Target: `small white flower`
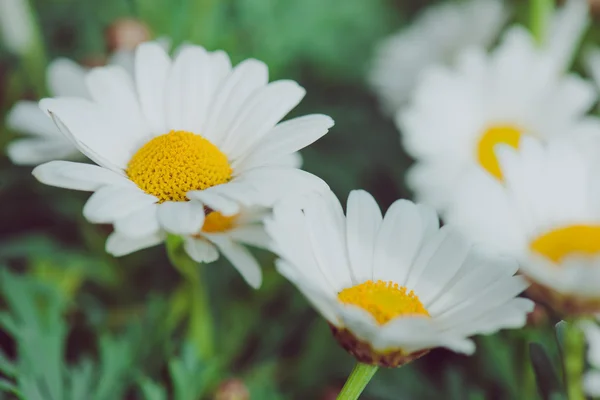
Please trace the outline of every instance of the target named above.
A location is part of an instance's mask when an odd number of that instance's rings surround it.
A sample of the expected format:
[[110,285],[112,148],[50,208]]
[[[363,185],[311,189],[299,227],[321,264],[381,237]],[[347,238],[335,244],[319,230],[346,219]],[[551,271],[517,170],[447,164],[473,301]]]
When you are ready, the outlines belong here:
[[35,20],[28,0],[0,0],[0,38],[7,49],[17,54],[23,55],[29,51],[35,39]]
[[454,68],[432,67],[424,73],[409,107],[398,114],[397,121],[405,148],[418,161],[407,174],[407,183],[415,192],[418,199],[443,211],[450,199],[449,195],[472,168],[483,169],[498,179],[502,178],[494,152],[495,144],[502,143],[517,147],[521,136],[531,135],[548,141],[566,135],[587,135],[590,129],[597,121],[584,118],[596,99],[596,92],[591,84],[572,74],[566,75],[562,72],[571,58],[577,41],[572,34],[553,40],[560,32],[580,32],[586,23],[586,6],[582,9],[580,0],[571,0],[557,15],[551,29],[547,45],[540,47],[526,30],[516,26],[507,31],[499,47],[488,55],[483,48],[474,48],[461,53]]
[[596,322],[588,321],[584,321],[579,324],[585,335],[587,341],[588,349],[587,358],[591,368],[591,370],[587,371],[584,376],[583,385],[586,394],[591,397],[600,397],[600,328]]
[[[262,274],[259,264],[244,245],[249,245],[264,249],[268,249],[268,239],[262,223],[263,218],[267,215],[269,210],[261,207],[241,208],[240,213],[227,217],[216,211],[209,212],[205,217],[203,226],[197,234],[189,235],[184,238],[184,248],[191,258],[200,263],[210,263],[216,261],[221,253],[225,256],[248,283],[248,284],[257,289],[260,285],[262,280]],[[159,230],[149,235],[138,237],[137,225],[147,222],[142,219],[134,222],[124,220],[118,221],[115,225],[115,231],[109,237],[107,241],[107,251],[114,256],[121,256],[162,243],[166,237],[164,230]]]
[[265,63],[249,59],[232,68],[229,58],[223,51],[208,52],[200,46],[186,45],[172,60],[161,46],[155,43],[144,43],[136,49],[134,78],[119,66],[98,67],[86,75],[86,84],[93,100],[67,98],[43,99],[39,106],[48,112],[65,135],[87,156],[98,165],[56,161],[39,166],[32,173],[43,183],[66,188],[95,192],[83,208],[84,216],[93,223],[113,223],[117,232],[127,232],[127,237],[145,239],[139,246],[152,244],[149,238],[163,231],[186,236],[199,234],[205,222],[205,209],[230,217],[241,212],[242,207],[269,207],[283,197],[327,188],[327,184],[313,175],[289,165],[298,159],[294,153],[323,136],[334,123],[325,115],[310,115],[277,123],[304,98],[305,90],[293,81],[284,80],[268,83],[268,71]]
[[[20,101],[7,113],[6,126],[17,132],[27,134],[31,137],[14,140],[7,145],[7,154],[13,163],[20,165],[36,165],[53,160],[64,159],[83,158],[81,154],[74,144],[64,135],[60,131],[48,116],[39,107],[36,101]],[[61,97],[72,97],[91,98],[85,83],[86,69],[71,60],[61,58],[53,61],[47,68],[47,79],[49,92],[54,96]],[[118,58],[111,58],[108,64],[115,65],[127,65],[129,55],[120,53]]]
[[[515,257],[520,263],[522,272],[536,284],[531,287],[531,295],[550,305],[558,312],[587,314],[600,310],[600,215],[600,186],[597,167],[592,166],[594,158],[583,156],[576,146],[568,140],[557,141],[544,145],[532,138],[525,137],[521,141],[518,152],[509,146],[500,146],[496,151],[504,179],[503,183],[480,172],[472,172],[458,189],[447,216],[447,221],[472,239],[495,247],[509,256]],[[599,149],[598,143],[590,142],[589,146]]]
[[421,72],[431,65],[452,63],[459,52],[471,46],[488,46],[495,40],[506,20],[507,14],[503,2],[498,0],[470,0],[463,3],[447,2],[427,8],[411,26],[388,38],[378,47],[369,79],[389,114],[394,113],[409,100]]
[[527,313],[534,308],[530,300],[515,297],[528,286],[516,273],[517,265],[512,259],[497,257],[481,247],[473,247],[450,227],[439,228],[439,221],[434,209],[405,200],[397,200],[383,217],[373,197],[363,191],[354,191],[349,195],[346,216],[336,196],[329,192],[308,196],[300,207],[292,202],[281,202],[265,220],[266,229],[272,239],[272,249],[280,258],[277,262],[277,269],[296,286],[331,325],[337,340],[361,362],[386,366],[398,366],[422,355],[432,348],[443,347],[466,354],[474,353],[474,344],[468,336],[493,333],[502,328],[517,328],[525,325]]

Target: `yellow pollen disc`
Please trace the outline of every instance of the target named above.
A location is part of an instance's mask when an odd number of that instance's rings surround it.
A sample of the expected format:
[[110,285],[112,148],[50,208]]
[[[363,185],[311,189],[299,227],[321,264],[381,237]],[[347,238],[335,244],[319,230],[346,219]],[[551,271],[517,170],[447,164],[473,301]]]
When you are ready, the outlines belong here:
[[505,144],[517,149],[518,149],[521,136],[522,136],[521,130],[513,126],[507,125],[497,125],[491,127],[484,132],[479,141],[477,149],[477,158],[480,165],[491,174],[499,180],[503,179],[500,166],[495,154],[495,146],[499,144]]
[[560,263],[567,257],[571,255],[593,256],[600,255],[600,226],[596,225],[571,225],[548,232],[539,236],[530,243],[530,250],[544,256],[556,263]]
[[220,212],[212,211],[205,218],[204,225],[203,223],[202,231],[208,233],[216,233],[228,231],[234,227],[238,215],[228,216],[223,216]]
[[154,138],[141,147],[131,159],[128,164],[126,172],[129,178],[146,193],[156,196],[161,203],[167,201],[187,201],[186,192],[206,189],[210,187],[228,182],[231,178],[232,170],[226,157],[216,146],[206,139],[190,132],[182,131],[172,131],[166,134]]
[[382,325],[397,317],[415,315],[429,316],[428,312],[413,291],[407,292],[407,288],[400,286],[396,283],[390,281],[386,282],[379,280],[375,282],[369,280],[365,282],[345,289],[338,293],[338,298],[342,303],[355,305],[369,312],[376,320],[381,325]]

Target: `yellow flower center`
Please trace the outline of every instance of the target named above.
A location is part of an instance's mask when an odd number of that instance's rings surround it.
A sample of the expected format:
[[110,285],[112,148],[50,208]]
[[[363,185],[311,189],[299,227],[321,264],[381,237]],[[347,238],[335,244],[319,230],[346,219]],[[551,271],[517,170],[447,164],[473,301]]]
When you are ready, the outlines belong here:
[[210,233],[218,233],[227,231],[233,228],[238,217],[238,215],[228,216],[224,216],[219,212],[213,211],[206,215],[202,229],[203,232]]
[[199,135],[184,131],[172,131],[154,138],[141,147],[131,159],[128,164],[126,172],[129,178],[145,192],[157,197],[161,203],[167,201],[187,201],[186,192],[206,189],[210,187],[228,182],[232,175],[232,169],[226,156],[212,143]]
[[413,291],[407,292],[407,288],[390,281],[386,282],[379,280],[375,282],[368,280],[368,281],[345,289],[338,293],[338,298],[342,303],[355,305],[369,312],[376,320],[381,325],[382,325],[397,317],[415,315],[429,316],[428,312]]
[[534,252],[546,257],[555,263],[560,263],[567,257],[571,255],[576,255],[593,256],[600,255],[600,225],[572,225],[553,230],[539,236],[530,243],[530,249]]
[[520,129],[514,126],[508,125],[497,125],[488,128],[480,138],[477,149],[477,158],[480,165],[491,174],[499,180],[503,179],[500,166],[495,154],[495,147],[499,144],[506,144],[518,150],[520,140],[522,133]]

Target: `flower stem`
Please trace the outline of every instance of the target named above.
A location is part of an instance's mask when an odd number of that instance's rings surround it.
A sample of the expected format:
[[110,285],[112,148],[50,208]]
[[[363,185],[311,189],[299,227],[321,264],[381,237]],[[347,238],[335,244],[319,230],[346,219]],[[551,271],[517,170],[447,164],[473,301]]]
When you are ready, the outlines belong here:
[[211,358],[214,354],[214,338],[212,314],[210,309],[208,288],[206,286],[202,277],[202,264],[197,263],[188,256],[183,247],[183,240],[180,236],[169,235],[166,242],[167,251],[169,259],[174,267],[178,270],[186,281],[188,294],[190,300],[189,317],[189,329],[188,333],[190,341],[195,344],[200,356],[204,359]]
[[337,398],[339,400],[353,400],[358,399],[366,386],[377,371],[379,366],[376,366],[365,364],[359,362],[355,366],[342,389]]
[[548,27],[554,6],[553,0],[530,0],[530,28],[532,33],[538,44],[542,44],[546,38],[546,34],[548,30]]
[[575,322],[569,322],[565,330],[563,364],[564,362],[564,371],[566,379],[567,393],[568,400],[584,400],[585,398],[582,385],[584,368],[585,346],[585,339],[583,333]]

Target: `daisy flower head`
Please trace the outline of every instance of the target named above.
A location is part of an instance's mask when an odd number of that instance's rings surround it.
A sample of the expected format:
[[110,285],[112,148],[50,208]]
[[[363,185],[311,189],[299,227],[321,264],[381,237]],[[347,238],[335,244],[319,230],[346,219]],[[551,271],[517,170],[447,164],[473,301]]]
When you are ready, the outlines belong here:
[[583,331],[586,339],[588,348],[587,361],[591,368],[584,376],[583,381],[583,387],[587,395],[594,398],[600,397],[600,328],[596,322],[590,321],[583,321],[578,324]]
[[95,165],[56,161],[39,166],[32,172],[40,182],[60,187],[94,192],[84,207],[84,216],[92,223],[113,223],[117,232],[127,232],[127,236],[139,238],[157,234],[162,231],[187,236],[198,234],[204,226],[206,215],[218,211],[224,218],[239,214],[242,207],[269,207],[283,197],[328,187],[322,180],[291,165],[297,159],[296,152],[324,135],[334,122],[325,115],[311,115],[278,122],[303,99],[305,92],[296,82],[284,80],[268,83],[268,70],[264,63],[251,59],[232,67],[228,56],[222,51],[210,52],[199,46],[185,45],[172,59],[158,43],[148,42],[136,49],[134,77],[118,66],[99,67],[90,71],[85,80],[92,99],[61,98],[43,99],[39,106],[50,115],[61,130]]
[[411,26],[387,38],[378,46],[369,78],[370,83],[379,96],[385,108],[390,114],[394,113],[408,101],[420,73],[426,68],[433,65],[451,63],[460,51],[471,46],[488,46],[495,40],[506,20],[507,14],[504,4],[499,0],[469,0],[462,3],[448,1],[426,9]]
[[279,257],[276,263],[277,269],[297,287],[328,322],[337,341],[361,363],[391,367],[399,366],[423,355],[433,348],[443,347],[462,353],[474,353],[474,344],[468,337],[472,335],[493,333],[502,328],[516,328],[525,325],[527,313],[534,307],[530,300],[515,297],[527,287],[526,281],[515,274],[517,266],[513,260],[495,256],[483,247],[473,247],[450,227],[440,228],[436,212],[431,208],[404,200],[397,200],[383,216],[373,197],[364,191],[352,191],[349,197],[345,216],[338,199],[330,192],[313,194],[300,204],[282,202],[274,208],[273,215],[265,220],[266,229],[272,239],[272,249]]
[[458,189],[447,216],[447,221],[468,237],[495,247],[505,254],[518,260],[523,274],[533,281],[528,293],[535,299],[550,306],[559,313],[567,315],[590,314],[600,311],[600,193],[597,176],[598,169],[593,158],[582,155],[577,146],[567,140],[544,144],[532,138],[524,137],[520,142],[518,151],[510,146],[501,146],[496,150],[504,180],[500,182],[476,171],[465,179],[462,186]]
[[[254,206],[252,207],[241,207],[239,212],[231,216],[225,216],[217,211],[209,211],[205,216],[202,228],[195,234],[184,236],[184,249],[193,260],[200,263],[210,263],[218,260],[221,253],[228,260],[250,286],[257,289],[262,283],[262,272],[258,262],[246,247],[246,245],[264,249],[268,249],[269,240],[261,220],[270,212],[268,208]],[[115,231],[109,235],[106,246],[107,251],[112,255],[117,257],[160,244],[166,239],[167,233],[161,229],[140,236],[136,226],[145,222],[141,219],[136,222],[122,220],[115,222]]]
[[597,98],[596,92],[590,83],[573,74],[564,74],[563,69],[571,57],[577,40],[570,35],[557,36],[562,32],[580,32],[585,25],[586,7],[581,17],[581,0],[571,0],[555,17],[546,45],[539,46],[529,32],[518,26],[508,29],[496,50],[488,54],[483,48],[473,48],[461,52],[454,67],[432,67],[423,74],[409,106],[397,114],[397,124],[401,132],[403,145],[416,162],[407,175],[407,183],[415,193],[418,200],[434,206],[442,213],[447,206],[450,196],[465,174],[473,168],[482,169],[498,180],[502,177],[494,151],[495,146],[500,143],[517,148],[522,136],[530,135],[548,141],[567,134],[574,136],[587,134],[589,122],[585,115]]

